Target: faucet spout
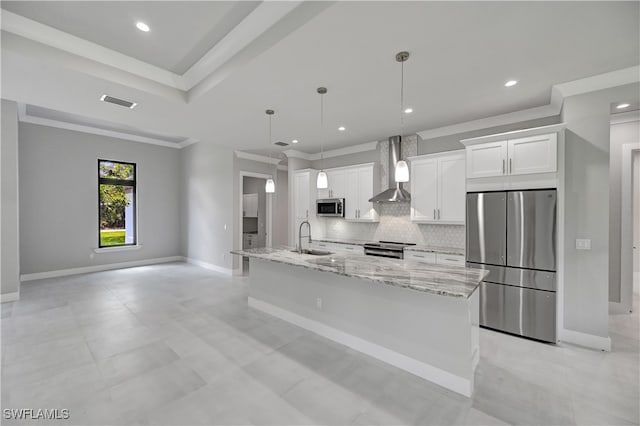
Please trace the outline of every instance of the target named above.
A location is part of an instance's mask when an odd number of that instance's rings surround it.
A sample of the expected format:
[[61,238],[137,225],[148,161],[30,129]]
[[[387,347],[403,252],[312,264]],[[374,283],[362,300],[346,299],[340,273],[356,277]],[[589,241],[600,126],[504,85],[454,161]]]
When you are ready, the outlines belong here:
[[302,231],[303,225],[306,224],[308,229],[308,234],[303,237],[309,238],[308,239],[308,244],[311,244],[312,241],[311,236],[311,226],[307,219],[300,224],[299,228],[299,232],[298,253],[302,255],[302,237],[303,239]]

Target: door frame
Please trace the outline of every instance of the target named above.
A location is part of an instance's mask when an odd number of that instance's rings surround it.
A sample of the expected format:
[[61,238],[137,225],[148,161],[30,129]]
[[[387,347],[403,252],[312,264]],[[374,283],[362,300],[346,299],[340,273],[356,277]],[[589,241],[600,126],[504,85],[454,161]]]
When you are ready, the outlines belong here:
[[628,313],[632,312],[633,306],[633,285],[634,281],[633,260],[633,183],[632,179],[633,171],[633,163],[634,153],[640,150],[640,142],[623,144],[621,151],[622,158],[621,167],[621,237],[620,242],[621,246],[620,261],[621,266],[620,275],[620,302],[609,302],[613,312],[620,313]]
[[[243,217],[242,213],[243,209],[243,193],[244,177],[251,177],[263,179],[273,178],[273,175],[266,174],[247,171],[240,171],[239,174],[238,213],[238,224],[239,222],[237,240],[239,249],[242,249],[243,245]],[[272,238],[273,228],[272,224],[273,216],[273,194],[266,193],[266,247],[272,247],[273,240]]]

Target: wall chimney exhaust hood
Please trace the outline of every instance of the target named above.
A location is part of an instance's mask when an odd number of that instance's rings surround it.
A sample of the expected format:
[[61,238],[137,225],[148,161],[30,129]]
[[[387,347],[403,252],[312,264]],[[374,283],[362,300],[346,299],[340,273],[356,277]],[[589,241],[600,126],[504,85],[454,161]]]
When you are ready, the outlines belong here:
[[411,196],[409,192],[403,189],[403,183],[395,181],[396,163],[401,160],[401,143],[401,136],[393,136],[389,138],[389,152],[388,175],[389,189],[386,190],[370,199],[369,202],[381,203],[404,202],[408,202],[411,200]]

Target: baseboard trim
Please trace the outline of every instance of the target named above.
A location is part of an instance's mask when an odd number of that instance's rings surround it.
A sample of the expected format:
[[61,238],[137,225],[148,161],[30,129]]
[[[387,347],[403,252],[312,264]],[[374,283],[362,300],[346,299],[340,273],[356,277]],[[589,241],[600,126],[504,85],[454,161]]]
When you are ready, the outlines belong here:
[[0,303],[11,302],[16,301],[20,299],[20,295],[19,291],[15,292],[2,294],[0,294]]
[[188,263],[196,265],[212,271],[214,271],[222,274],[232,276],[233,270],[229,268],[226,268],[193,258],[183,257],[183,260]]
[[472,394],[474,384],[469,380],[407,356],[322,323],[299,315],[258,299],[249,296],[247,304],[251,307],[281,319],[331,340],[373,357],[401,369],[463,395],[469,398]]
[[610,337],[605,337],[579,332],[574,330],[562,329],[559,334],[559,340],[566,343],[569,343],[585,347],[610,352],[611,350],[611,341]]
[[19,277],[21,282],[43,279],[88,273],[99,272],[103,271],[155,264],[182,261],[184,260],[182,256],[169,256],[171,257],[156,258],[133,261],[115,263],[75,268],[57,270],[37,273],[23,274]]

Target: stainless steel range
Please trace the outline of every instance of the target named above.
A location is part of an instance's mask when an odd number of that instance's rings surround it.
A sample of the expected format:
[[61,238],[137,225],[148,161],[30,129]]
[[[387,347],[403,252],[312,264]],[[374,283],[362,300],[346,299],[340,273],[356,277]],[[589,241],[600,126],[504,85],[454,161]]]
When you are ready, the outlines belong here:
[[365,243],[364,246],[365,255],[377,256],[390,258],[403,259],[404,255],[404,247],[415,245],[415,243],[408,243],[385,241],[380,241],[378,242]]

